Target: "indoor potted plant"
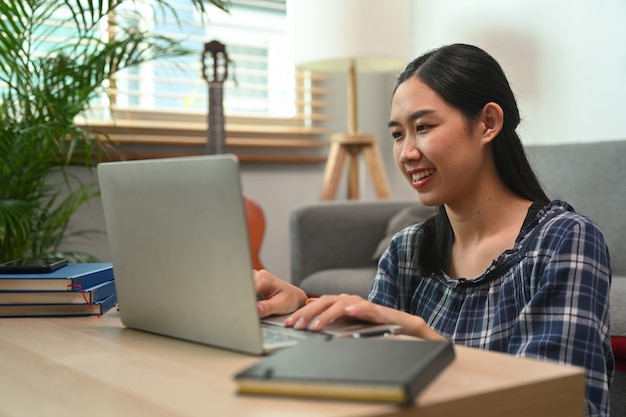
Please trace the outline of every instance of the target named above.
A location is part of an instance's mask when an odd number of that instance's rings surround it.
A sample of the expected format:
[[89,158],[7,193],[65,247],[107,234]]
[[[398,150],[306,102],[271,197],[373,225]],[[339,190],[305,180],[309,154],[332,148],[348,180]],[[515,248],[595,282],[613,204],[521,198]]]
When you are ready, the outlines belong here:
[[[116,72],[155,58],[179,56],[199,52],[185,49],[179,41],[140,30],[139,20],[144,18],[139,9],[127,24],[120,20],[115,21],[114,32],[102,31],[102,22],[106,22],[119,10],[132,11],[140,0],[5,0],[0,3],[0,262],[22,257],[66,256],[78,261],[94,261],[93,257],[78,250],[59,254],[59,244],[71,234],[93,233],[89,230],[69,231],[68,226],[71,217],[81,205],[98,194],[97,183],[84,184],[72,177],[66,168],[78,158],[86,165],[93,166],[94,158],[106,151],[108,144],[106,138],[82,128],[75,123],[75,117],[88,109],[91,102],[106,90],[106,83]],[[176,17],[176,11],[167,0],[152,0],[156,20],[167,13]],[[229,0],[190,0],[204,17],[207,3],[227,11]],[[41,39],[49,39],[55,30],[65,30],[64,41],[51,45]],[[50,25],[51,18],[64,25]],[[50,178],[61,179],[52,184]]]

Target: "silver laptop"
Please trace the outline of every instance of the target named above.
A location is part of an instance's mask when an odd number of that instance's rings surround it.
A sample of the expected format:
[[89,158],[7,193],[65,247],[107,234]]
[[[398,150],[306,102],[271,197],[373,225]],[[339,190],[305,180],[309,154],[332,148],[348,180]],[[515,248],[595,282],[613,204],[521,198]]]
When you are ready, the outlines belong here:
[[[117,295],[122,323],[127,327],[251,354],[263,354],[295,343],[304,337],[326,337],[315,333],[280,328],[280,319],[272,325],[262,326],[258,317],[245,210],[242,195],[238,161],[234,155],[216,155],[102,163],[97,168],[107,233],[115,274]],[[351,325],[344,331],[340,327],[331,329],[335,335],[359,335],[362,327],[367,334],[394,331],[386,327],[357,326]],[[289,330],[292,337],[281,336],[279,340],[264,341],[262,329]]]

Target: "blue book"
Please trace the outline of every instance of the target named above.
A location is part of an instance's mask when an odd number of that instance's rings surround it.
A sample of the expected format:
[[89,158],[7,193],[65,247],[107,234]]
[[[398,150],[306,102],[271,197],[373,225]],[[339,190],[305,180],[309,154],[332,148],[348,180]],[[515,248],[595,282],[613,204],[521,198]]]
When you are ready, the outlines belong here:
[[81,292],[73,291],[0,291],[0,305],[9,304],[84,304],[86,303],[93,304],[103,300],[115,293],[115,282],[112,280],[85,289]]
[[79,316],[91,316],[96,315],[101,316],[116,305],[117,298],[115,293],[106,298],[93,304],[39,304],[33,305],[29,304],[15,305],[0,305],[0,317],[56,317]]
[[0,291],[73,291],[80,292],[97,285],[114,279],[113,272],[113,268],[111,263],[70,263],[52,272],[35,274],[0,274]]

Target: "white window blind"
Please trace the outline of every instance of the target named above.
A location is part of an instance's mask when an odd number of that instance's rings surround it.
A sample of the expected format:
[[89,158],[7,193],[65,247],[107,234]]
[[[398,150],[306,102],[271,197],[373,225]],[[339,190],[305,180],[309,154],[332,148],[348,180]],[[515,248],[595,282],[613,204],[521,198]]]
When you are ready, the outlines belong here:
[[[210,15],[210,20],[204,26],[189,0],[173,0],[171,3],[181,23],[177,24],[173,15],[166,15],[158,20],[153,20],[153,26],[145,29],[181,40],[190,49],[198,51],[198,55],[169,60],[151,62],[121,73],[117,76],[116,107],[120,109],[171,111],[194,111],[202,114],[207,108],[207,85],[201,74],[200,58],[206,41],[217,40],[225,44],[230,60],[229,76],[224,85],[224,106],[227,114],[240,115],[291,117],[295,115],[295,76],[288,35],[284,0],[244,1],[233,1],[229,14],[216,10]],[[151,7],[145,6],[145,13],[152,13]],[[117,15],[116,19],[125,19]]]

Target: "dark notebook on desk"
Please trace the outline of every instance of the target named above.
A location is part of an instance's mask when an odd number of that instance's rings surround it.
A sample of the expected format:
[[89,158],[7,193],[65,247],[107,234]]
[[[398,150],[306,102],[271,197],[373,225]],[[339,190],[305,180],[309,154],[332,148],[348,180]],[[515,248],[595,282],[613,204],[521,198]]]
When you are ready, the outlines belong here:
[[[316,333],[304,332],[272,326],[261,326],[257,310],[245,208],[242,196],[238,160],[232,155],[201,156],[103,163],[97,167],[107,233],[115,274],[120,316],[123,324],[132,328],[252,354],[261,354],[297,343],[299,339],[324,337]],[[261,336],[266,329],[280,336],[269,342]]]
[[248,394],[322,398],[394,403],[407,405],[414,403],[416,396],[452,362],[455,356],[452,343],[443,341],[427,341],[380,338],[350,339],[344,338],[337,338],[327,341],[312,341],[273,354],[237,374],[235,378],[239,393]]

